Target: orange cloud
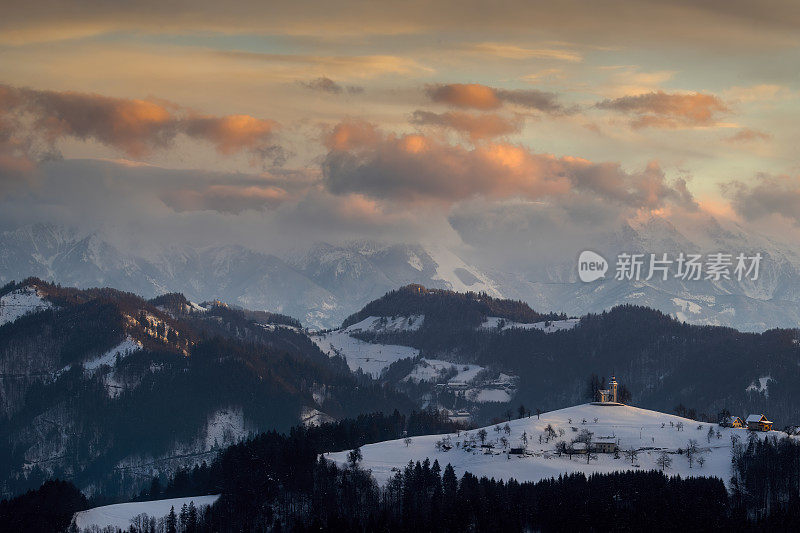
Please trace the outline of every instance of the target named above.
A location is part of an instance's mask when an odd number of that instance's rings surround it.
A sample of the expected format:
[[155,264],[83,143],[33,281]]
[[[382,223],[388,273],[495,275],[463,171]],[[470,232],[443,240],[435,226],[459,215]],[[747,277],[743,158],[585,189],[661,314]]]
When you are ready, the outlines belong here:
[[603,101],[596,104],[597,108],[615,111],[634,116],[631,125],[635,128],[653,127],[660,128],[675,128],[714,125],[719,115],[729,111],[728,107],[715,95],[699,93],[666,93],[662,91],[648,93],[622,97]]
[[290,197],[286,190],[275,186],[259,186],[251,185],[247,186],[233,185],[212,185],[201,189],[181,189],[164,192],[160,197],[165,204],[177,212],[211,210],[226,213],[237,214],[249,209],[260,210],[269,207],[275,207]]
[[346,148],[331,148],[322,165],[325,186],[334,194],[360,194],[372,198],[418,203],[433,202],[451,203],[475,197],[504,198],[519,196],[528,198],[559,197],[575,191],[584,191],[621,204],[638,208],[657,209],[669,201],[691,208],[697,207],[682,180],[670,184],[658,165],[652,162],[645,170],[635,173],[624,172],[618,163],[595,163],[584,159],[533,153],[522,146],[506,143],[486,143],[470,149],[420,135],[385,134],[373,127],[366,143],[349,142]]
[[725,141],[732,143],[746,143],[758,141],[766,141],[772,139],[772,135],[768,133],[758,130],[747,128],[742,128],[733,135],[726,138]]
[[448,112],[440,114],[418,110],[412,115],[411,122],[417,125],[429,125],[449,128],[463,134],[474,142],[520,132],[522,125],[522,120],[518,118],[511,119],[495,114],[487,114],[475,115],[463,112]]
[[251,150],[268,143],[276,125],[274,121],[257,119],[248,115],[232,115],[223,117],[196,117],[185,120],[185,130],[186,134],[193,137],[202,138],[214,144],[219,152],[226,155],[233,154],[243,150]]
[[354,148],[372,145],[380,139],[380,133],[374,125],[364,121],[353,120],[337,124],[324,140],[325,146],[332,150],[349,150]]
[[228,155],[245,151],[261,151],[271,147],[270,142],[276,123],[270,120],[264,120],[245,115],[235,115],[219,117],[194,115],[172,103],[146,100],[115,98],[94,94],[70,92],[44,91],[0,85],[0,100],[3,104],[1,113],[15,118],[18,125],[28,124],[33,133],[39,135],[50,145],[65,137],[96,141],[115,148],[133,157],[144,156],[169,144],[180,134],[212,143],[220,153]]
[[480,84],[442,84],[428,86],[426,92],[432,101],[460,108],[470,108],[480,110],[487,110],[496,109],[505,104],[510,104],[554,115],[564,114],[574,112],[574,109],[566,109],[558,100],[558,94],[533,89],[513,90],[495,88]]
[[495,109],[501,106],[501,102],[492,88],[481,84],[447,84],[445,85],[439,85],[429,86],[427,90],[428,95],[434,102],[447,104],[455,107],[476,109],[483,110]]

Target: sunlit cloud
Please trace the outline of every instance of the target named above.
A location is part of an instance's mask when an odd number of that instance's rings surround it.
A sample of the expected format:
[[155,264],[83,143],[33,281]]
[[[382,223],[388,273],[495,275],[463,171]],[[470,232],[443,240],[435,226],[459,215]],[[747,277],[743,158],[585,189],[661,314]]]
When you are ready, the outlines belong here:
[[13,118],[18,129],[25,128],[52,145],[63,137],[95,141],[115,148],[130,156],[141,157],[170,145],[179,134],[211,143],[221,155],[229,155],[245,151],[257,152],[273,147],[272,136],[277,125],[274,121],[243,115],[216,116],[202,115],[183,109],[170,102],[115,98],[95,94],[36,90],[0,85],[0,99],[3,103],[0,115]]
[[605,100],[596,104],[596,108],[613,111],[632,116],[631,126],[635,128],[674,128],[704,126],[713,125],[721,115],[728,112],[729,108],[716,95],[699,93],[668,93],[659,91],[654,92]]
[[478,53],[510,59],[547,59],[571,62],[580,62],[584,59],[581,54],[572,50],[553,48],[527,48],[511,44],[503,43],[484,42],[471,45],[469,49]]
[[507,117],[493,113],[479,114],[472,114],[458,111],[439,114],[427,111],[418,110],[413,113],[410,123],[421,126],[435,126],[451,129],[465,136],[472,142],[509,135],[520,132],[523,120],[519,117]]

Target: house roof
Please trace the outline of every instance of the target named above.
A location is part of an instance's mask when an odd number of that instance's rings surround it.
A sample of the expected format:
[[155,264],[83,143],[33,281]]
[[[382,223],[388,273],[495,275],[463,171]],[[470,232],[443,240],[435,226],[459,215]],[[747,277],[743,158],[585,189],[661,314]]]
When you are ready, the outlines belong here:
[[612,437],[609,437],[605,438],[599,438],[593,439],[593,443],[596,444],[616,444],[616,439]]
[[747,423],[754,422],[760,422],[771,423],[771,421],[768,421],[764,415],[762,414],[751,414],[747,417],[746,421]]
[[740,417],[734,415],[730,415],[730,416],[724,418],[723,421],[724,422],[732,423],[736,421],[736,420],[740,420],[741,421]]

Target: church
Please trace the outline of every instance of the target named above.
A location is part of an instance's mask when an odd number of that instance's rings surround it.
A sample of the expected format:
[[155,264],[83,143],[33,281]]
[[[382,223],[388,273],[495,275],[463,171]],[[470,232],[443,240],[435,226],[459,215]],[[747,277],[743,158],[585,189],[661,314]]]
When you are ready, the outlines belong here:
[[609,389],[600,389],[597,391],[598,401],[592,403],[595,405],[623,405],[618,400],[618,383],[613,375],[612,376]]

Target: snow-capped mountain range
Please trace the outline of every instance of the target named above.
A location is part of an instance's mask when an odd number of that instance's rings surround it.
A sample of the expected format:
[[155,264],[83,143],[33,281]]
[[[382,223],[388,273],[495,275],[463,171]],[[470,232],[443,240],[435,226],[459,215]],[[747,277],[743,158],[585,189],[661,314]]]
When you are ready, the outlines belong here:
[[[539,311],[565,312],[572,316],[609,309],[615,305],[629,303],[653,307],[689,323],[733,326],[742,330],[760,331],[774,327],[798,327],[800,320],[800,253],[792,247],[746,231],[735,224],[722,225],[714,219],[680,229],[665,219],[653,217],[636,223],[630,222],[592,242],[592,249],[610,261],[612,270],[604,280],[584,284],[577,279],[576,259],[536,258],[527,265],[498,266],[481,259],[478,251],[415,243],[386,244],[369,241],[321,243],[291,254],[273,255],[237,245],[223,245],[198,248],[171,246],[147,256],[119,249],[100,233],[88,233],[50,224],[35,224],[0,233],[0,283],[33,276],[75,287],[111,286],[148,296],[178,291],[195,301],[218,299],[247,308],[278,312],[299,318],[305,326],[322,329],[338,326],[344,318],[374,298],[403,285],[416,282],[427,287],[480,292],[525,301]],[[633,253],[664,253],[759,252],[764,256],[758,280],[684,281],[614,281],[613,260],[622,251]]]

